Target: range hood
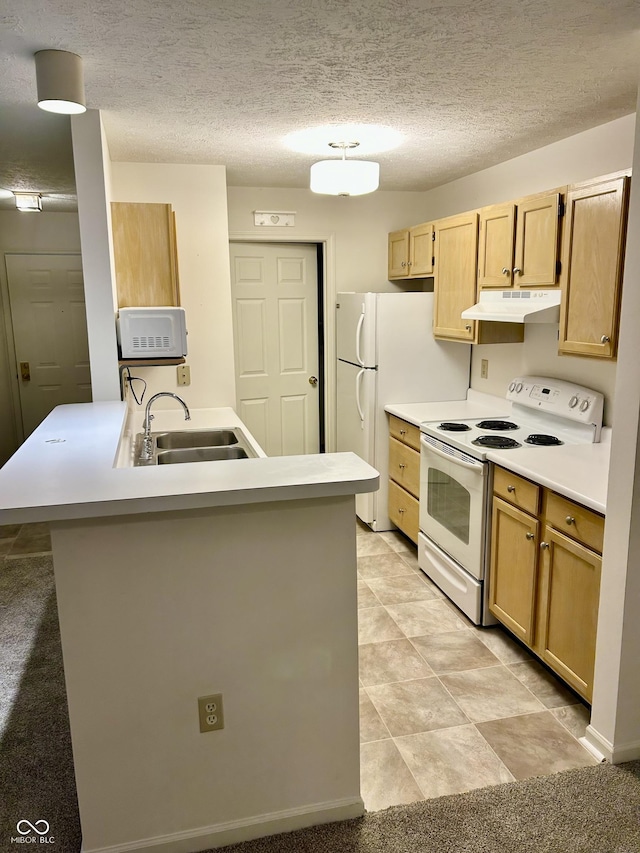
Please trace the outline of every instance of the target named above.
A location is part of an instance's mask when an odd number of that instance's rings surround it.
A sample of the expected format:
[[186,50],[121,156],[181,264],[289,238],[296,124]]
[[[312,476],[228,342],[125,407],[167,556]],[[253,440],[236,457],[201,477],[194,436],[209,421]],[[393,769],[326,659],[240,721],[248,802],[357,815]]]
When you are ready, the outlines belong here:
[[481,290],[478,304],[462,312],[462,319],[516,323],[558,323],[560,314],[560,290],[517,290]]

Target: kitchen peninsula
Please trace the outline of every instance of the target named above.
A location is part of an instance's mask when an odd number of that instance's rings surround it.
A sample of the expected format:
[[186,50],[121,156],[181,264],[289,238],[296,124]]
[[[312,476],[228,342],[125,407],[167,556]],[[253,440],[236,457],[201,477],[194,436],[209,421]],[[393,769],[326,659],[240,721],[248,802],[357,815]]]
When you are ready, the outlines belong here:
[[[378,473],[352,453],[131,467],[126,404],[116,402],[63,406],[55,409],[0,472],[0,523],[50,521],[76,778],[85,851],[157,851],[183,853],[363,813],[359,782],[356,564],[354,494],[378,488]],[[156,411],[155,429],[242,426],[232,409],[192,410],[192,421],[185,425],[181,411]],[[199,732],[198,697],[222,693],[224,729]]]

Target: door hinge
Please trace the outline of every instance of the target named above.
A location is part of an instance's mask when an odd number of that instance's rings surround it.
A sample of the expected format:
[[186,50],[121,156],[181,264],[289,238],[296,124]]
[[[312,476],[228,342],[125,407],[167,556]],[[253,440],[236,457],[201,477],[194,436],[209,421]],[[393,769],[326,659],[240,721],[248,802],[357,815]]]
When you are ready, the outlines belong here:
[[564,217],[565,213],[565,205],[564,201],[561,199],[559,200],[558,213],[558,217],[560,218]]
[[436,237],[435,232],[436,231],[432,231],[432,242],[435,242]]
[[562,264],[560,260],[556,261],[556,274],[558,277],[561,273]]
[[435,267],[435,257],[432,257],[432,267]]

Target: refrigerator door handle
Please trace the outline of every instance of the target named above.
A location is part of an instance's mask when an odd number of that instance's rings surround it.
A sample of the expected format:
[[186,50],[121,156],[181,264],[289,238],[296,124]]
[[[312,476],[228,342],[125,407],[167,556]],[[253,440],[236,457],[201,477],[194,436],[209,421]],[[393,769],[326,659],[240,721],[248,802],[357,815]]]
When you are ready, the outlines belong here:
[[360,345],[361,343],[361,333],[365,318],[364,309],[360,316],[358,320],[356,331],[356,358],[359,364],[364,367],[364,362],[362,358]]
[[362,379],[365,373],[365,369],[363,367],[358,373],[356,377],[356,391],[355,400],[361,423],[361,429],[364,429],[364,414],[361,405],[360,398],[360,394]]

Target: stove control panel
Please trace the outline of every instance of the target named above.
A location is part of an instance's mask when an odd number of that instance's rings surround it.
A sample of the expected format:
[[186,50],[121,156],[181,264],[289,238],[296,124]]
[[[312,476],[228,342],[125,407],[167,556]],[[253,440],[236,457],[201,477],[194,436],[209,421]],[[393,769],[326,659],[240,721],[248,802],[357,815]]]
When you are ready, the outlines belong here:
[[599,432],[602,423],[604,398],[601,393],[568,381],[538,376],[515,377],[508,385],[507,399],[518,405],[549,413],[586,424],[594,424]]

